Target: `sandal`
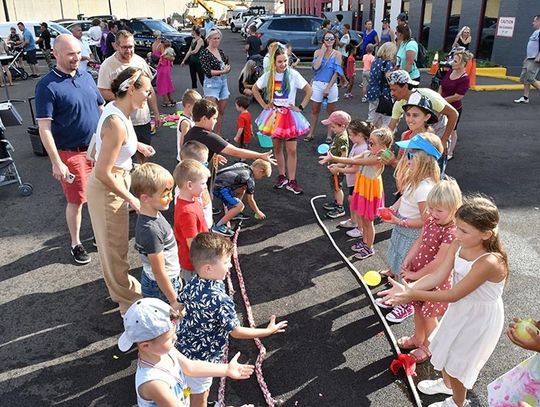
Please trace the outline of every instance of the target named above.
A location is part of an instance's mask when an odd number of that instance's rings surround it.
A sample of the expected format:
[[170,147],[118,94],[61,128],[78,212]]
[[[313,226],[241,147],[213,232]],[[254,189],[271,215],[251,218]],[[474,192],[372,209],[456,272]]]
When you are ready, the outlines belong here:
[[431,357],[431,353],[428,348],[424,345],[420,345],[420,346],[409,353],[415,360],[417,364],[425,362]]
[[314,138],[314,136],[313,135],[309,135],[303,138],[303,140],[307,142],[309,142],[313,140]]
[[404,336],[397,340],[397,343],[400,349],[406,350],[410,350],[414,349],[418,347],[416,344],[414,335],[412,336]]
[[366,259],[374,255],[375,251],[372,249],[366,247],[365,249],[360,252],[356,253],[353,257],[357,259],[362,260]]

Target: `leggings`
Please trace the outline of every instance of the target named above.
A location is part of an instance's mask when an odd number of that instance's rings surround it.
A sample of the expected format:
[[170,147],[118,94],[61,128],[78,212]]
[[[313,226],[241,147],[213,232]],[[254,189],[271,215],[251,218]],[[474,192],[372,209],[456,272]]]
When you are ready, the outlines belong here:
[[202,86],[203,85],[204,79],[204,72],[200,63],[198,62],[190,62],[189,65],[190,74],[192,83],[192,88],[195,89],[197,88],[197,75]]

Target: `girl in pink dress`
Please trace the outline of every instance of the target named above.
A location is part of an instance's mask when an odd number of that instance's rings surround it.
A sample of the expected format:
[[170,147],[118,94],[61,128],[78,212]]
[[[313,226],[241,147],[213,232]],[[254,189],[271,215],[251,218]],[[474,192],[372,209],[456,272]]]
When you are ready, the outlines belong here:
[[171,96],[175,89],[172,80],[172,68],[173,62],[176,56],[169,40],[162,40],[163,50],[161,54],[157,68],[156,83],[156,93],[163,98],[162,107],[170,107],[175,106],[175,102]]

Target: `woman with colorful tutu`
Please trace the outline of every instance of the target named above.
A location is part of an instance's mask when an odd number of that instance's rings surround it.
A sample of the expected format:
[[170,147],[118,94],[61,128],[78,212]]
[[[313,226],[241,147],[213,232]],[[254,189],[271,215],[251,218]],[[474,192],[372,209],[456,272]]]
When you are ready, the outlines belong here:
[[175,102],[171,96],[175,89],[172,80],[172,68],[173,62],[176,56],[170,41],[165,39],[166,40],[162,40],[163,48],[157,68],[156,85],[156,93],[163,98],[162,107],[170,107],[175,106]]
[[[288,62],[288,56],[286,47],[278,43],[271,51],[269,69],[260,77],[252,88],[254,98],[264,109],[255,122],[259,131],[264,135],[272,137],[273,145],[279,171],[279,175],[273,187],[280,189],[284,187],[296,194],[304,192],[296,181],[297,159],[297,138],[309,133],[309,124],[301,112],[306,108],[312,93],[311,87],[298,71],[290,68]],[[301,103],[295,105],[296,94],[298,89],[304,90],[304,97]],[[286,169],[283,144],[287,154],[287,167]]]

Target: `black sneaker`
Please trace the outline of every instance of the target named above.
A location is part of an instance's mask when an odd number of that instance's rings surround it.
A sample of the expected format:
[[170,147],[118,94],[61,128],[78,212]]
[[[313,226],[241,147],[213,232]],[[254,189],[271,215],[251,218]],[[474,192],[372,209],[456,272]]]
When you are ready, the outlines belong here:
[[238,221],[243,220],[247,220],[251,219],[251,217],[247,215],[246,215],[242,212],[237,215],[233,217],[233,220]]
[[336,202],[334,201],[332,202],[327,202],[323,204],[323,209],[330,211],[331,211],[335,210],[338,206]]
[[74,259],[76,263],[81,264],[87,264],[91,261],[90,257],[82,244],[80,244],[73,247],[72,247],[70,252]]
[[218,208],[214,206],[212,208],[212,213],[213,215],[217,215],[221,213],[222,211]]
[[327,217],[334,219],[340,217],[345,216],[345,214],[346,214],[343,206],[338,206],[340,205],[336,206],[334,210],[330,211],[327,213]]

